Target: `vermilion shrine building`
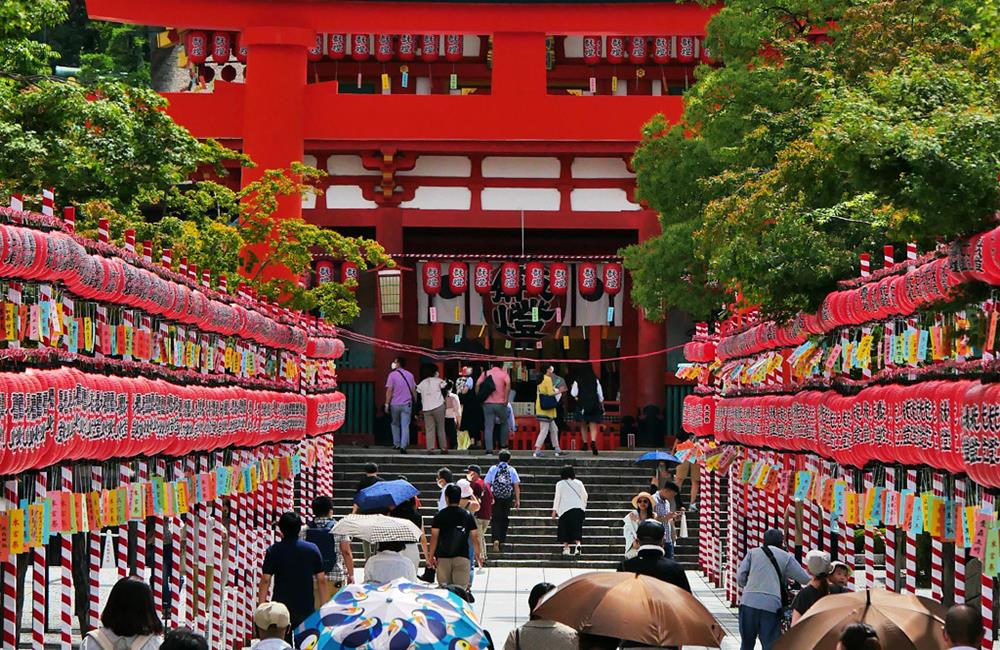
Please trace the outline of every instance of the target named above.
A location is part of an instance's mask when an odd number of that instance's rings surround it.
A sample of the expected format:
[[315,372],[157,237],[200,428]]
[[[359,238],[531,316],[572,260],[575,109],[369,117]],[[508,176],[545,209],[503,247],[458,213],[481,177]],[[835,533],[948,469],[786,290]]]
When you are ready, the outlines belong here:
[[[244,181],[265,170],[300,160],[326,170],[325,195],[312,202],[288,202],[281,211],[348,234],[375,237],[403,265],[401,317],[380,315],[375,274],[363,274],[358,291],[363,313],[352,329],[375,337],[436,348],[511,350],[524,357],[610,358],[659,350],[686,341],[691,323],[683,314],[671,314],[666,325],[650,323],[629,303],[629,278],[621,295],[583,297],[575,280],[577,262],[613,263],[620,248],[658,233],[656,213],[637,204],[628,162],[645,122],[658,112],[675,121],[683,110],[681,94],[708,53],[700,48],[705,25],[715,8],[673,2],[513,3],[268,0],[87,0],[91,18],[174,28],[188,51],[180,56],[199,77],[216,79],[198,92],[168,92],[171,115],[198,137],[212,137],[251,156],[259,167],[244,172]],[[461,296],[427,296],[421,284],[422,263],[437,260],[446,276],[451,262],[505,262],[552,261],[569,263],[571,286],[565,299],[507,303],[497,291],[484,300],[471,289]],[[631,416],[647,404],[666,409],[667,421],[679,424],[680,400],[688,391],[667,372],[668,355],[651,355],[638,360],[598,364],[607,397]],[[354,345],[338,375],[350,403],[345,431],[367,431],[393,352]]]

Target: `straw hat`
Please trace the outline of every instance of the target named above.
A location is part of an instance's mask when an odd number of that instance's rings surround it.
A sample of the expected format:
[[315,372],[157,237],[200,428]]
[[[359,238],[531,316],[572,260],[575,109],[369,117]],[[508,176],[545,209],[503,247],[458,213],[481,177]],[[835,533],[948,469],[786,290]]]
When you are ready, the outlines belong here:
[[644,491],[637,494],[631,501],[633,508],[638,508],[638,501],[644,498],[648,500],[651,507],[654,502],[654,500],[651,494]]

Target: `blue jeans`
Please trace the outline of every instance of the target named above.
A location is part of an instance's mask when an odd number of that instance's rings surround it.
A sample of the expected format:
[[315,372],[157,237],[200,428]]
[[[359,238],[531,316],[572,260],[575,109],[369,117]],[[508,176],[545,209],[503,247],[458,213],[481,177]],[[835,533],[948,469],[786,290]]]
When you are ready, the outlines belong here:
[[763,650],[771,650],[781,633],[778,613],[740,605],[738,616],[739,629],[741,636],[741,650],[754,650],[756,639],[760,638]]
[[668,559],[674,559],[675,555],[674,550],[674,543],[668,541],[664,543],[664,557]]
[[499,447],[503,448],[507,447],[509,431],[507,405],[498,403],[483,403],[484,420],[485,449],[488,451],[493,449],[494,437],[494,426],[499,426],[499,431],[496,439]]
[[404,404],[390,404],[391,428],[394,446],[405,449],[409,443],[412,406],[411,402]]

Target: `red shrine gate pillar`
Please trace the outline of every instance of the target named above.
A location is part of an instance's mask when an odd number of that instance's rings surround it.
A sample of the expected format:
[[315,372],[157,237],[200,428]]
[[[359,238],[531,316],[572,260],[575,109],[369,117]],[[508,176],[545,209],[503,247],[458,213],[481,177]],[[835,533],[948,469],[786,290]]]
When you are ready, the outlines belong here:
[[[635,402],[640,410],[647,405],[657,406],[662,414],[665,404],[665,393],[664,382],[666,367],[666,354],[656,354],[637,359],[637,380],[634,385],[636,396]],[[644,310],[640,310],[637,326],[637,353],[641,355],[663,349],[666,341],[666,323],[654,323],[644,318]],[[643,209],[640,221],[638,240],[641,242],[660,234],[660,228],[656,211]]]
[[[247,27],[243,33],[243,38],[248,48],[243,121],[243,152],[253,160],[257,167],[243,170],[242,185],[247,184],[262,177],[265,170],[286,168],[293,162],[301,162],[304,154],[304,95],[306,83],[306,48],[315,43],[315,33],[308,29],[283,27]],[[301,217],[301,196],[280,197],[277,212],[279,218]],[[278,270],[271,275],[288,276],[286,270],[284,275]]]

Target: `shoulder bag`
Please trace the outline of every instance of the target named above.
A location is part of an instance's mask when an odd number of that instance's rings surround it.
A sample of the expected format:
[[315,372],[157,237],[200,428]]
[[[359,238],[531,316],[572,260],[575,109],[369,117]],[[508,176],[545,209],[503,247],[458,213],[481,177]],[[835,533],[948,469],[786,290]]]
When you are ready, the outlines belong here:
[[761,547],[763,552],[768,558],[773,568],[776,573],[780,589],[781,606],[778,611],[778,614],[782,632],[787,632],[791,626],[791,614],[792,610],[787,587],[787,582],[769,546],[765,544]]

